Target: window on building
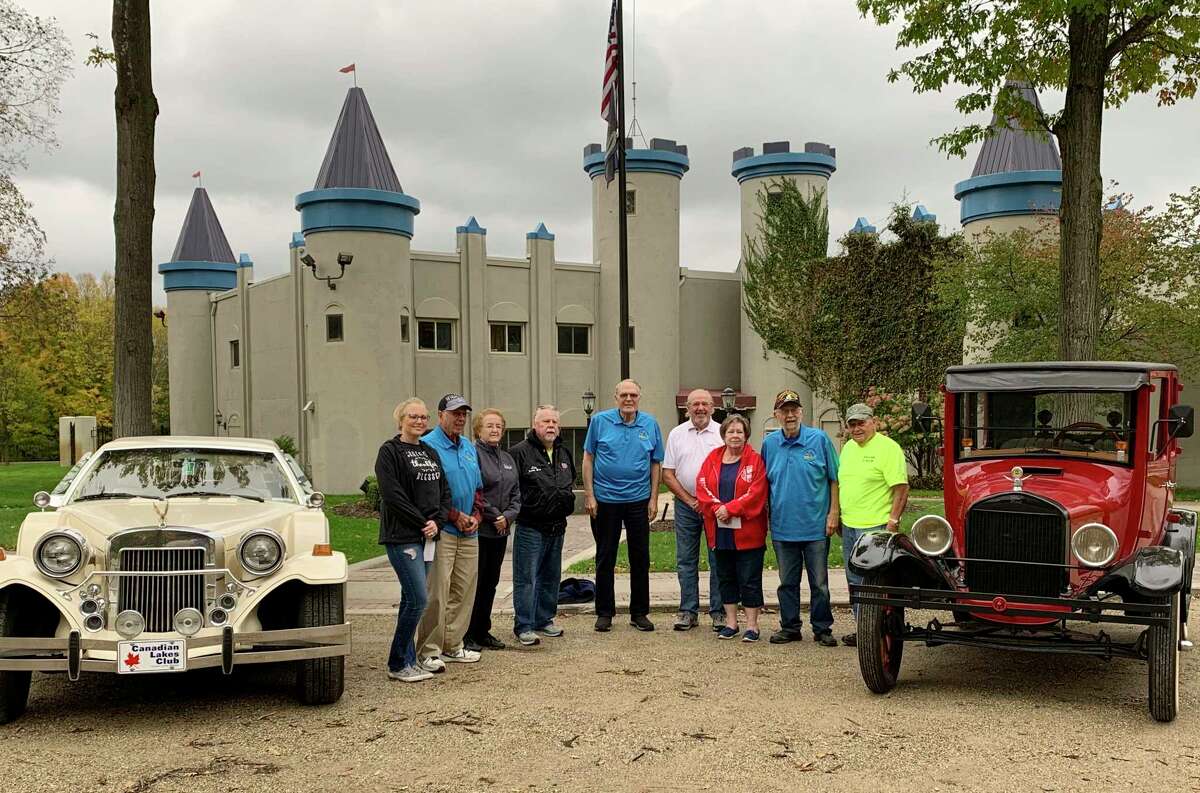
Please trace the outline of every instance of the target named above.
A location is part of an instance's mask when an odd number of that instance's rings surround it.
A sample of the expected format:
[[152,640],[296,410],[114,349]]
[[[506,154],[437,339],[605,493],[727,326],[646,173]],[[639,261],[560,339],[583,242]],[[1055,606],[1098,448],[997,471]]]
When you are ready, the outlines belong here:
[[505,430],[504,438],[502,440],[502,447],[507,450],[523,440],[528,433],[528,428],[510,428]]
[[490,323],[491,352],[523,353],[523,325],[518,323]]
[[773,211],[778,209],[782,205],[783,195],[781,191],[776,190],[774,191],[768,191],[766,198],[768,211]]
[[453,323],[449,321],[437,320],[418,320],[418,349],[432,351],[453,351],[452,332]]
[[575,481],[577,486],[582,486],[582,470],[583,450],[587,429],[580,427],[565,427],[560,429],[560,434],[563,444],[570,452],[575,463],[576,473]]
[[626,194],[626,215],[635,215],[637,203],[636,200],[636,191],[632,189],[627,189]]
[[406,314],[402,314],[400,318],[400,335],[402,343],[409,343],[410,341],[409,316]]
[[240,365],[240,340],[231,340],[229,343],[231,368],[238,368]]
[[590,325],[578,325],[558,324],[558,354],[589,355],[589,339]]
[[328,342],[339,342],[344,340],[343,329],[343,315],[339,313],[326,315],[326,337]]

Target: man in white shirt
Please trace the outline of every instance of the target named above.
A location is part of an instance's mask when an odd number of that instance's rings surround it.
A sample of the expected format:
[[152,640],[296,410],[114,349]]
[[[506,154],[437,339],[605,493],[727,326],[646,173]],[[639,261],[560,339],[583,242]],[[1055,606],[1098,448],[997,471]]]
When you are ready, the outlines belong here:
[[[723,446],[717,422],[712,420],[713,400],[708,390],[696,389],[687,396],[687,410],[689,420],[673,429],[668,436],[663,464],[663,481],[675,496],[674,519],[676,542],[677,572],[681,595],[679,612],[673,627],[678,631],[690,630],[697,625],[699,605],[698,568],[700,543],[707,549],[703,520],[696,509],[698,503],[695,495],[696,479],[703,462],[712,450]],[[709,611],[712,618],[712,630],[717,631],[725,625],[723,608],[715,573],[713,555],[709,549]]]

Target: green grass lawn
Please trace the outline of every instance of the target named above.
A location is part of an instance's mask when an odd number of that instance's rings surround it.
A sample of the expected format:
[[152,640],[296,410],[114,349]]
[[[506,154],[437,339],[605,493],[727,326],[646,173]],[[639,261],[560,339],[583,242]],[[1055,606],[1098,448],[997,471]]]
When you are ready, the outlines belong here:
[[[650,572],[674,572],[676,568],[676,557],[675,536],[673,532],[651,532],[650,537]],[[903,517],[901,529],[905,534],[909,531],[913,522],[923,514],[944,514],[944,509],[940,499],[916,498],[909,506]],[[843,560],[840,537],[835,537],[830,544],[829,567],[843,567]],[[595,559],[580,560],[567,571],[574,574],[590,574],[595,572]],[[618,550],[616,572],[629,573],[628,552],[626,544],[622,542]],[[764,569],[778,569],[777,561],[772,546],[768,543],[764,561]],[[702,571],[708,571],[707,554],[701,554],[700,567]]]
[[[0,465],[0,545],[10,550],[15,547],[19,526],[27,514],[37,509],[31,503],[33,493],[42,490],[52,490],[69,469],[54,462],[18,463]],[[329,513],[331,540],[335,549],[344,552],[351,563],[380,555],[382,548],[378,544],[378,520],[343,517]],[[361,498],[360,494],[327,496],[327,505],[332,506]]]

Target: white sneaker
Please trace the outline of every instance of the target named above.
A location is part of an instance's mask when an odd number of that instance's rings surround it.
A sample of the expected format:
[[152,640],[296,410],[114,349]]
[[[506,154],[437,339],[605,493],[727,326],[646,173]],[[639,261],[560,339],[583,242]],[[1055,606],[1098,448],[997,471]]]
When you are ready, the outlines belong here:
[[389,670],[387,674],[390,679],[406,682],[418,682],[433,678],[433,673],[424,669],[414,666],[410,666],[404,668],[397,672]]
[[463,663],[474,663],[479,661],[481,657],[481,653],[460,647],[458,650],[444,654],[444,660],[448,662]]
[[419,668],[431,673],[436,674],[445,672],[446,666],[440,657],[436,656],[431,656],[418,659],[418,665]]
[[557,638],[564,635],[564,629],[558,626],[553,622],[551,622],[539,629],[539,632],[548,637]]

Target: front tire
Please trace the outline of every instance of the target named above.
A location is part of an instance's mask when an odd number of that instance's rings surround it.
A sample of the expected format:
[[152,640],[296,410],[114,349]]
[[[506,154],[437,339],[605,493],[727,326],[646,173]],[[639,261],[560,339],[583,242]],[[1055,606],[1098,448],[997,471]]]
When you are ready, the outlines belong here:
[[[889,693],[897,683],[903,652],[904,608],[871,604],[860,605],[857,627],[857,645],[861,675],[869,690],[877,694]],[[886,585],[887,581],[881,576],[870,575],[863,580],[866,585]]]
[[1179,685],[1179,643],[1181,595],[1177,591],[1166,601],[1170,607],[1166,626],[1154,626],[1148,629],[1147,645],[1149,709],[1153,719],[1162,722],[1172,722],[1177,716]]
[[[345,656],[301,660],[297,665],[296,694],[299,701],[306,705],[323,705],[338,702],[344,691]],[[314,627],[343,624],[344,620],[344,585],[305,586],[300,602],[297,627]]]
[[[19,718],[26,711],[31,683],[32,672],[26,671],[0,671],[0,724],[7,724]],[[0,592],[0,636],[7,637],[21,635],[15,630],[18,615],[15,613],[14,604],[9,591]]]

